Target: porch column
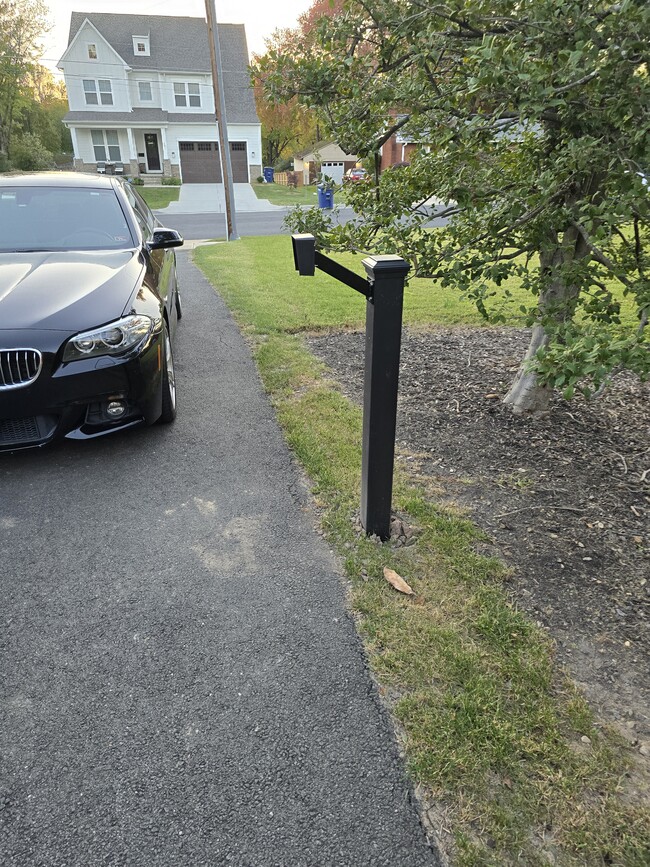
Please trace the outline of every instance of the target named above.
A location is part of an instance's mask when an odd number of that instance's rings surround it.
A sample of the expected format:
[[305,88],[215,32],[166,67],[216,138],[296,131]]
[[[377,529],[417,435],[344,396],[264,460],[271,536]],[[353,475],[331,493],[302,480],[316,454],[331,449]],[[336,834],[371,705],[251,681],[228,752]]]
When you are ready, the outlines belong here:
[[73,153],[74,159],[78,160],[81,159],[78,145],[77,130],[75,127],[69,127],[73,149]]
[[160,128],[160,132],[162,147],[162,152],[163,160],[167,161],[169,158],[168,146],[167,137],[167,130],[164,128]]
[[129,160],[137,162],[137,153],[135,141],[135,138],[133,134],[133,130],[129,127],[127,130],[128,143],[129,151]]

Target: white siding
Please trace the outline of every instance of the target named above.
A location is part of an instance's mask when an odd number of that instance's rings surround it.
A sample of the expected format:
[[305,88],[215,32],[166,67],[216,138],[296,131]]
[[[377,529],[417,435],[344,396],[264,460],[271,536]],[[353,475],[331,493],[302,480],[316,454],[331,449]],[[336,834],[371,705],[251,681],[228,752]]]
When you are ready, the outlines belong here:
[[[131,102],[134,108],[161,108],[162,104],[161,89],[158,73],[133,71],[129,73],[129,86]],[[152,96],[152,100],[148,101],[140,99],[139,84],[140,81],[146,81],[150,83]]]
[[[124,63],[98,32],[88,24],[84,24],[81,28],[75,41],[68,51],[62,64],[70,109],[72,111],[129,111],[131,107],[130,97]],[[100,79],[111,81],[113,105],[103,105],[98,97],[98,105],[88,105],[85,98],[83,83],[84,78],[96,81]],[[97,59],[92,61],[88,56],[88,43],[96,45]]]
[[[214,96],[210,75],[194,75],[183,73],[161,74],[161,105],[164,110],[173,113],[210,113],[215,111]],[[190,106],[188,98],[186,106],[176,106],[174,87],[175,82],[189,84],[198,84],[201,106]]]

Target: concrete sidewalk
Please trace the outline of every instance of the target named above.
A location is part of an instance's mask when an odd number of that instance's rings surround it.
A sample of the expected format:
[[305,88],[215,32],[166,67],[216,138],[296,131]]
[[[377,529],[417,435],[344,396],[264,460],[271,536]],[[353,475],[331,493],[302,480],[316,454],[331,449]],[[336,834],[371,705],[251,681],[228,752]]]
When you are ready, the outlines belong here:
[[279,430],[246,345],[223,304],[183,251],[178,257],[185,312],[176,339],[179,415],[175,425],[0,457],[0,582],[3,634],[3,701],[0,729],[0,863],[5,867],[118,864],[155,867],[242,866],[421,867],[439,864],[420,827],[388,719],[379,702],[352,619],[347,612],[339,565],[315,530],[311,499]]
[[[225,213],[225,193],[223,184],[183,184],[180,189],[179,199],[165,208],[165,214],[178,214]],[[238,183],[233,185],[236,212],[257,212],[285,210],[283,207],[277,206],[264,199],[258,199],[251,184]]]

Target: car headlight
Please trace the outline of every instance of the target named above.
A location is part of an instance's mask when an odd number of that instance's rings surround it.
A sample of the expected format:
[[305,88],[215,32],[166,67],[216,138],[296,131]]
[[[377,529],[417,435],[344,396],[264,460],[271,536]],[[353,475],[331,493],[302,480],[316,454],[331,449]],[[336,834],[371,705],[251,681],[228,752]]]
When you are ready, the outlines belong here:
[[142,343],[153,333],[156,322],[147,315],[130,315],[105,326],[79,334],[69,340],[65,348],[63,358],[64,362],[99,356],[122,356]]

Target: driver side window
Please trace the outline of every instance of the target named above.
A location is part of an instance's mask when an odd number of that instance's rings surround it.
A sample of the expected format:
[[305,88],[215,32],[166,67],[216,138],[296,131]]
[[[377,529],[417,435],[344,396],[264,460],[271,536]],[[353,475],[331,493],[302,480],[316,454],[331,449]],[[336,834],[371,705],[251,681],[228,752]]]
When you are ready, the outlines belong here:
[[155,219],[152,213],[146,204],[129,185],[125,185],[126,194],[133,209],[144,238],[147,240],[151,238],[155,223]]

